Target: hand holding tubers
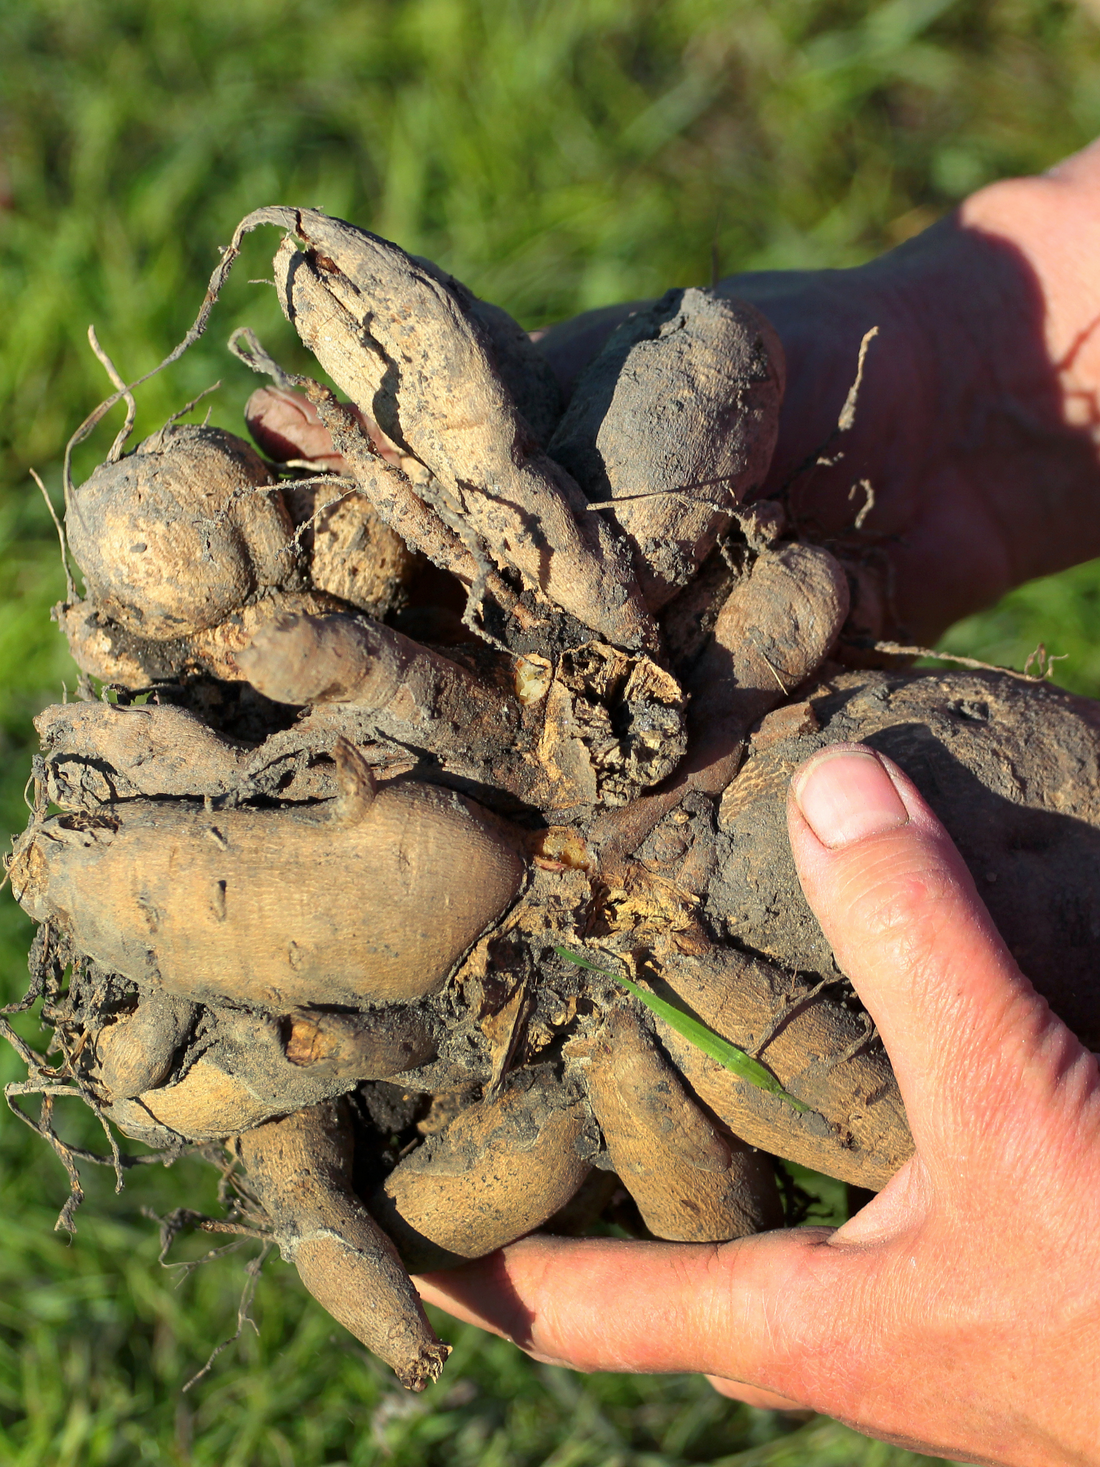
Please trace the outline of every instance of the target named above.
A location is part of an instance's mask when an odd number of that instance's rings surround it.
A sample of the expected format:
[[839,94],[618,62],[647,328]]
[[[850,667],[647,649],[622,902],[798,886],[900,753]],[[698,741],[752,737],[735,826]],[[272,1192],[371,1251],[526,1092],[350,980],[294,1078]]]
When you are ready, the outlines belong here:
[[[126,1135],[162,1148],[224,1141],[251,1191],[254,1215],[319,1300],[417,1390],[437,1376],[447,1353],[428,1328],[406,1272],[479,1257],[535,1228],[591,1230],[609,1207],[643,1236],[713,1243],[782,1224],[776,1157],[877,1190],[912,1154],[904,1107],[883,1048],[797,889],[781,819],[791,772],[807,754],[836,741],[866,740],[907,766],[990,889],[1006,941],[1063,957],[1032,975],[1084,1039],[1100,1040],[1100,1005],[1073,934],[1100,929],[1100,714],[1088,701],[996,673],[921,674],[844,666],[851,579],[829,549],[788,534],[780,509],[746,509],[773,450],[785,369],[774,333],[758,313],[703,290],[676,291],[618,329],[562,414],[554,383],[514,323],[426,261],[317,211],[270,209],[244,222],[283,227],[275,274],[288,319],[353,404],[304,381],[314,464],[348,471],[332,486],[302,476],[267,417],[269,462],[222,430],[167,428],[72,490],[66,529],[86,592],[60,615],[79,666],[117,689],[116,703],[91,699],[40,714],[35,813],[7,865],[15,896],[42,927],[31,959],[67,1057],[59,1080],[32,1056],[29,1089],[65,1083]],[[761,1062],[801,1109],[722,1068],[606,975],[618,970]],[[561,947],[598,956],[602,974],[568,965]],[[1049,902],[1052,862],[1075,920]],[[280,383],[262,410],[297,411]]]

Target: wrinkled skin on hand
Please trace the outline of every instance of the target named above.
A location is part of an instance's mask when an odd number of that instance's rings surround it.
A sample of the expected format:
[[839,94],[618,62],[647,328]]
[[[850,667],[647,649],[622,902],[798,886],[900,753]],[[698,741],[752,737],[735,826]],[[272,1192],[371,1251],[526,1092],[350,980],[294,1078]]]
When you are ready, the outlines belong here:
[[[1100,280],[1077,244],[1096,227],[1100,145],[1094,144],[1041,177],[1005,181],[981,190],[951,217],[865,267],[843,270],[743,274],[729,277],[719,287],[758,306],[774,325],[786,353],[787,381],[778,445],[764,493],[791,485],[791,504],[804,531],[865,553],[884,586],[883,635],[929,645],[952,622],[989,604],[1011,587],[1100,554],[1100,519],[1094,510],[1100,482],[1095,435],[1100,375]],[[540,343],[568,392],[584,364],[633,305],[596,310],[544,333]],[[862,337],[876,326],[851,432],[835,434]],[[874,504],[855,533],[854,515],[867,501],[864,480],[873,488]]]

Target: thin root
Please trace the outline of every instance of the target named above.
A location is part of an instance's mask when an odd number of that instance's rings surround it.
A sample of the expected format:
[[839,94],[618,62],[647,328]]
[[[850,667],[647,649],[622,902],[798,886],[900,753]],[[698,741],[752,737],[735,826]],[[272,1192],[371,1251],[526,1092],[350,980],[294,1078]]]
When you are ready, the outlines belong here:
[[254,210],[239,223],[228,247],[223,251],[221,261],[212,274],[199,312],[192,326],[178,345],[162,362],[132,383],[117,391],[91,412],[69,440],[64,454],[63,477],[66,510],[70,503],[72,492],[72,455],[75,448],[88,437],[109,410],[129,393],[178,360],[205,331],[214,305],[229,273],[239,254],[244,236],[263,224],[277,225],[291,231],[298,227],[298,210],[282,207]]
[[854,425],[858,398],[862,383],[866,359],[871,341],[880,333],[877,325],[866,332],[861,341],[858,355],[856,376],[850,388],[837,422],[837,432],[848,432]]
[[[822,980],[779,1011],[767,1026],[752,1052],[753,1058],[760,1059],[764,1051],[774,1040],[782,1028],[825,989],[840,980],[832,975]],[[860,1045],[864,1042],[861,1036]]]
[[42,480],[34,468],[30,468],[29,471],[40,491],[47,507],[59,539],[63,569],[66,586],[66,605],[72,605],[76,598],[74,581],[70,570],[68,544],[64,529]]
[[74,1234],[76,1230],[74,1219],[75,1212],[84,1200],[84,1193],[72,1148],[68,1147],[55,1132],[52,1121],[54,1092],[51,1088],[43,1093],[40,1117],[40,1133],[45,1136],[63,1164],[69,1179],[70,1194],[57,1219],[54,1230]]
[[[170,428],[194,409],[203,399],[219,389],[221,385],[220,379],[204,389],[180,409],[170,416],[154,436],[158,447],[163,448],[164,436]],[[209,409],[208,411],[207,422],[209,418]]]
[[212,1351],[203,1367],[183,1385],[182,1392],[186,1393],[209,1373],[217,1357],[240,1339],[247,1324],[258,1334],[258,1329],[250,1313],[260,1273],[273,1245],[268,1241],[258,1255],[245,1266],[245,1279],[238,1307],[237,1327],[232,1336],[218,1344]]
[[615,510],[630,502],[674,498],[685,500],[692,504],[706,507],[718,512],[727,514],[738,507],[736,500],[724,503],[701,498],[689,491],[672,489],[649,491],[621,495],[613,499],[588,502],[583,508],[588,511]]
[[125,445],[132,433],[136,417],[136,401],[131,390],[127,386],[111,359],[99,342],[93,325],[88,326],[88,339],[94,353],[106,371],[112,383],[122,394],[127,407],[126,418],[107,456],[106,462],[111,463],[117,462],[122,455]]
[[1069,656],[1064,653],[1049,659],[1043,673],[1036,675],[1026,671],[1037,654],[1031,654],[1023,671],[1002,665],[991,664],[961,655],[950,654],[919,646],[909,646],[890,641],[865,642],[861,640],[846,642],[850,646],[894,656],[922,657],[963,666],[971,669],[1002,673],[1027,682],[1038,683],[1045,681],[1051,669],[1049,663]]
[[304,385],[304,379],[296,374],[287,373],[267,351],[251,328],[243,327],[232,332],[227,344],[230,352],[257,374],[269,376],[281,389],[288,390]]
[[865,521],[875,505],[875,492],[870,479],[863,478],[852,486],[849,493],[849,500],[853,499],[858,489],[863,489],[865,497],[864,502],[858,511],[853,522],[853,527],[857,532],[861,530]]
[[849,431],[854,425],[859,393],[861,389],[866,359],[871,340],[878,334],[880,328],[876,325],[863,335],[858,352],[856,374],[843,405],[835,427],[817,449],[813,450],[790,474],[775,497],[781,500],[787,499],[794,484],[808,471],[819,466],[832,467],[844,456],[842,452],[831,458],[827,456],[838,435]]
[[[21,999],[0,1008],[0,1015],[5,1015],[23,1012],[32,1007],[35,1002],[44,995],[44,970],[40,967],[33,972],[31,984]],[[8,1038],[8,1034],[0,1030],[2,1037]],[[5,1026],[9,1031],[11,1026]],[[0,883],[1,890],[4,883]]]
[[1070,654],[1049,654],[1044,643],[1040,642],[1035,649],[1026,659],[1023,670],[1025,674],[1030,674],[1030,670],[1034,663],[1038,670],[1036,674],[1031,674],[1041,680],[1044,680],[1052,675],[1054,663],[1060,660],[1066,660]]

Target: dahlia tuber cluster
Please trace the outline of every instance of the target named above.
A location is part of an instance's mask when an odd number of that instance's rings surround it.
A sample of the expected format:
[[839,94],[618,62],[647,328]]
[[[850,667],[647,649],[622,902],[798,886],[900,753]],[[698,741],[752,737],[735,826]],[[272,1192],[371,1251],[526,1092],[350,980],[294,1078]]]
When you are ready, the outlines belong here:
[[[170,425],[67,490],[65,536],[86,588],[57,612],[83,676],[83,698],[40,714],[35,811],[7,864],[14,895],[39,925],[31,963],[59,1060],[20,1047],[30,1075],[8,1098],[43,1092],[42,1131],[75,1167],[49,1116],[57,1093],[79,1094],[108,1126],[151,1148],[220,1147],[237,1198],[229,1223],[272,1240],[322,1304],[416,1390],[438,1377],[448,1351],[430,1328],[408,1275],[478,1257],[539,1226],[581,1232],[609,1217],[640,1234],[681,1241],[723,1240],[782,1225],[788,1216],[777,1157],[877,1190],[911,1153],[906,1117],[886,1054],[802,899],[784,838],[789,773],[813,750],[840,739],[869,741],[904,765],[955,836],[1020,963],[1084,1039],[1100,1039],[1100,1007],[1089,961],[1100,931],[1100,707],[1035,681],[993,672],[927,673],[859,663],[851,599],[867,568],[797,536],[780,503],[757,500],[775,442],[785,368],[774,332],[752,308],[706,290],[673,291],[619,327],[563,405],[554,378],[517,324],[430,263],[321,212],[278,208],[248,216],[217,270],[195,337],[249,228],[281,227],[274,274],[285,314],[336,388],[284,374],[247,333],[235,349],[274,380],[248,408],[258,450],[218,428]],[[764,1066],[771,1089],[715,1058],[615,979],[618,972]]]

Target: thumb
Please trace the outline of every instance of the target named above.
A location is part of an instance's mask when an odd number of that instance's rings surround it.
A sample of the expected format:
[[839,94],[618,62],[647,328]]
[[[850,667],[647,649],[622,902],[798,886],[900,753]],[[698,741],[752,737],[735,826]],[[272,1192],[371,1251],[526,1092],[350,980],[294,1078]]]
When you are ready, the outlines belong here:
[[788,808],[791,844],[803,889],[843,972],[851,979],[879,1030],[891,1058],[919,1153],[933,1169],[937,1155],[950,1163],[980,1147],[996,1155],[1006,1131],[1017,1131],[1021,1108],[1032,1114],[1080,1105],[1095,1081],[1095,1062],[1030,986],[1001,939],[954,844],[910,780],[890,761],[861,745],[834,745],[820,752],[795,774]]

